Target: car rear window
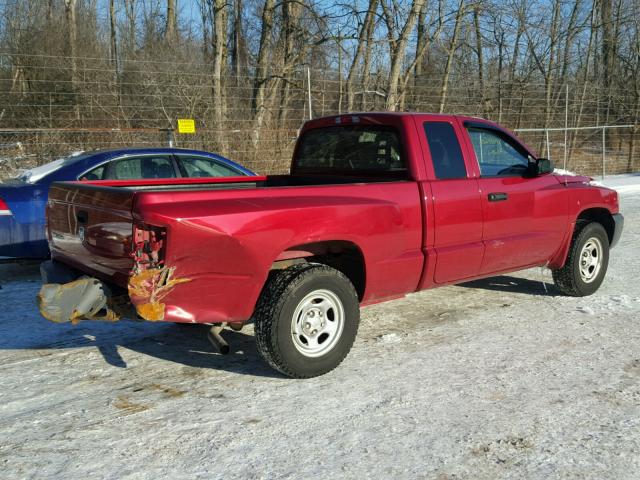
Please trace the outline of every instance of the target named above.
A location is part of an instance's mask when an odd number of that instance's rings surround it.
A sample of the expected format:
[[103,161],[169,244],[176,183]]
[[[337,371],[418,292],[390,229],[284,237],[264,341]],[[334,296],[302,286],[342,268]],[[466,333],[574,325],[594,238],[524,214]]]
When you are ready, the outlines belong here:
[[179,158],[180,163],[187,177],[216,177],[237,176],[242,174],[232,168],[222,164],[216,160],[203,157],[193,156],[188,156],[180,155]]
[[407,169],[400,145],[398,133],[394,128],[373,126],[338,126],[311,130],[305,133],[300,139],[295,161],[295,169],[297,173],[313,172],[330,174],[340,172],[370,174],[389,172],[401,175],[406,175]]

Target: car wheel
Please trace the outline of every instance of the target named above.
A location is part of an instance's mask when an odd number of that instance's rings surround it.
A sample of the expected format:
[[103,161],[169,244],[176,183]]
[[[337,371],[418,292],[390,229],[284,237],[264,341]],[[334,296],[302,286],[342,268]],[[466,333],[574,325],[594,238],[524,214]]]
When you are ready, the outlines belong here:
[[562,293],[571,296],[585,296],[590,295],[597,291],[603,281],[607,270],[609,258],[609,242],[607,234],[602,224],[591,222],[576,228],[565,264],[562,268],[552,271],[555,284]]
[[274,368],[285,375],[295,378],[308,378],[322,375],[336,368],[348,354],[355,339],[359,323],[359,303],[356,291],[349,279],[339,271],[325,265],[315,264],[300,264],[286,269],[274,272],[265,287],[258,303],[254,317],[254,326],[258,349],[263,358]]

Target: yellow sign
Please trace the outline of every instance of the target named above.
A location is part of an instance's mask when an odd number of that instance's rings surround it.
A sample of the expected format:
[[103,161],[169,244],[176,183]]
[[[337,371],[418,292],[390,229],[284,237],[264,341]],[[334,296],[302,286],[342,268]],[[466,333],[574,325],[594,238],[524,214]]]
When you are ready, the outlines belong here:
[[195,134],[196,132],[195,123],[195,119],[177,119],[178,127],[178,133],[183,134]]

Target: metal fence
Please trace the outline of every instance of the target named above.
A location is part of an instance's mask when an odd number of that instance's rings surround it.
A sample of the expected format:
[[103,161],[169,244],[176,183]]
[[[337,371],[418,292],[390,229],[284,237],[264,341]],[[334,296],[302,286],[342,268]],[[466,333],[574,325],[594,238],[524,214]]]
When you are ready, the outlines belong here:
[[527,128],[514,130],[517,134],[532,145],[539,148],[539,154],[545,156],[553,161],[556,167],[593,175],[597,174],[603,178],[608,174],[613,174],[635,172],[638,167],[637,159],[636,144],[638,133],[638,127],[634,125],[605,125],[601,126],[570,127],[566,128]]
[[[8,54],[0,52],[0,178],[76,151],[134,146],[167,145],[167,128],[174,128],[177,118],[194,118],[198,128],[194,135],[175,135],[175,146],[217,151],[260,173],[284,172],[288,167],[298,128],[309,117],[348,112],[350,102],[354,111],[384,111],[386,98],[384,72],[373,73],[367,78],[356,78],[352,84],[353,97],[349,101],[343,72],[302,68],[284,75],[273,75],[268,81],[267,100],[262,110],[264,117],[259,123],[252,99],[254,86],[251,74],[224,77],[224,112],[221,121],[214,121],[210,65],[193,62],[181,63],[122,59],[117,73],[107,58],[76,58],[77,79],[75,89],[70,87],[68,57]],[[485,117],[513,129],[536,151],[552,159],[557,166],[591,175],[640,171],[640,158],[636,146],[640,138],[637,119],[628,107],[630,99],[614,97],[607,111],[624,113],[610,116],[616,120],[603,125],[602,100],[606,94],[593,85],[560,85],[554,90],[552,108],[545,104],[545,84],[538,82],[504,84],[486,81],[482,91],[472,74],[451,79],[444,112]],[[398,105],[399,110],[430,112],[438,110],[440,100],[439,73],[431,72],[410,81]]]

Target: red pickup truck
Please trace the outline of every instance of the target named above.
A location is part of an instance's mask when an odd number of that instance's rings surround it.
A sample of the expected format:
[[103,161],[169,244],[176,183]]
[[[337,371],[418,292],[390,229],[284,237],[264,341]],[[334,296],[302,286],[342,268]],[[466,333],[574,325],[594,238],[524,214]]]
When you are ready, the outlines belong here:
[[252,319],[258,348],[264,359],[283,374],[300,378],[323,374],[338,366],[350,350],[357,332],[360,306],[400,297],[408,293],[535,266],[548,266],[560,291],[573,296],[591,295],[600,285],[607,269],[610,248],[619,240],[623,224],[616,191],[592,184],[589,177],[554,174],[550,161],[536,157],[530,149],[504,128],[479,118],[413,113],[369,113],[333,116],[310,121],[303,126],[295,149],[290,174],[248,178],[65,182],[52,185],[48,203],[48,231],[52,260],[42,265],[44,285],[38,298],[42,315],[57,322],[90,319],[115,320],[126,314],[126,306],[135,306],[135,315],[150,321],[212,323],[211,339],[220,348],[226,347],[218,334],[222,325],[237,329]]

